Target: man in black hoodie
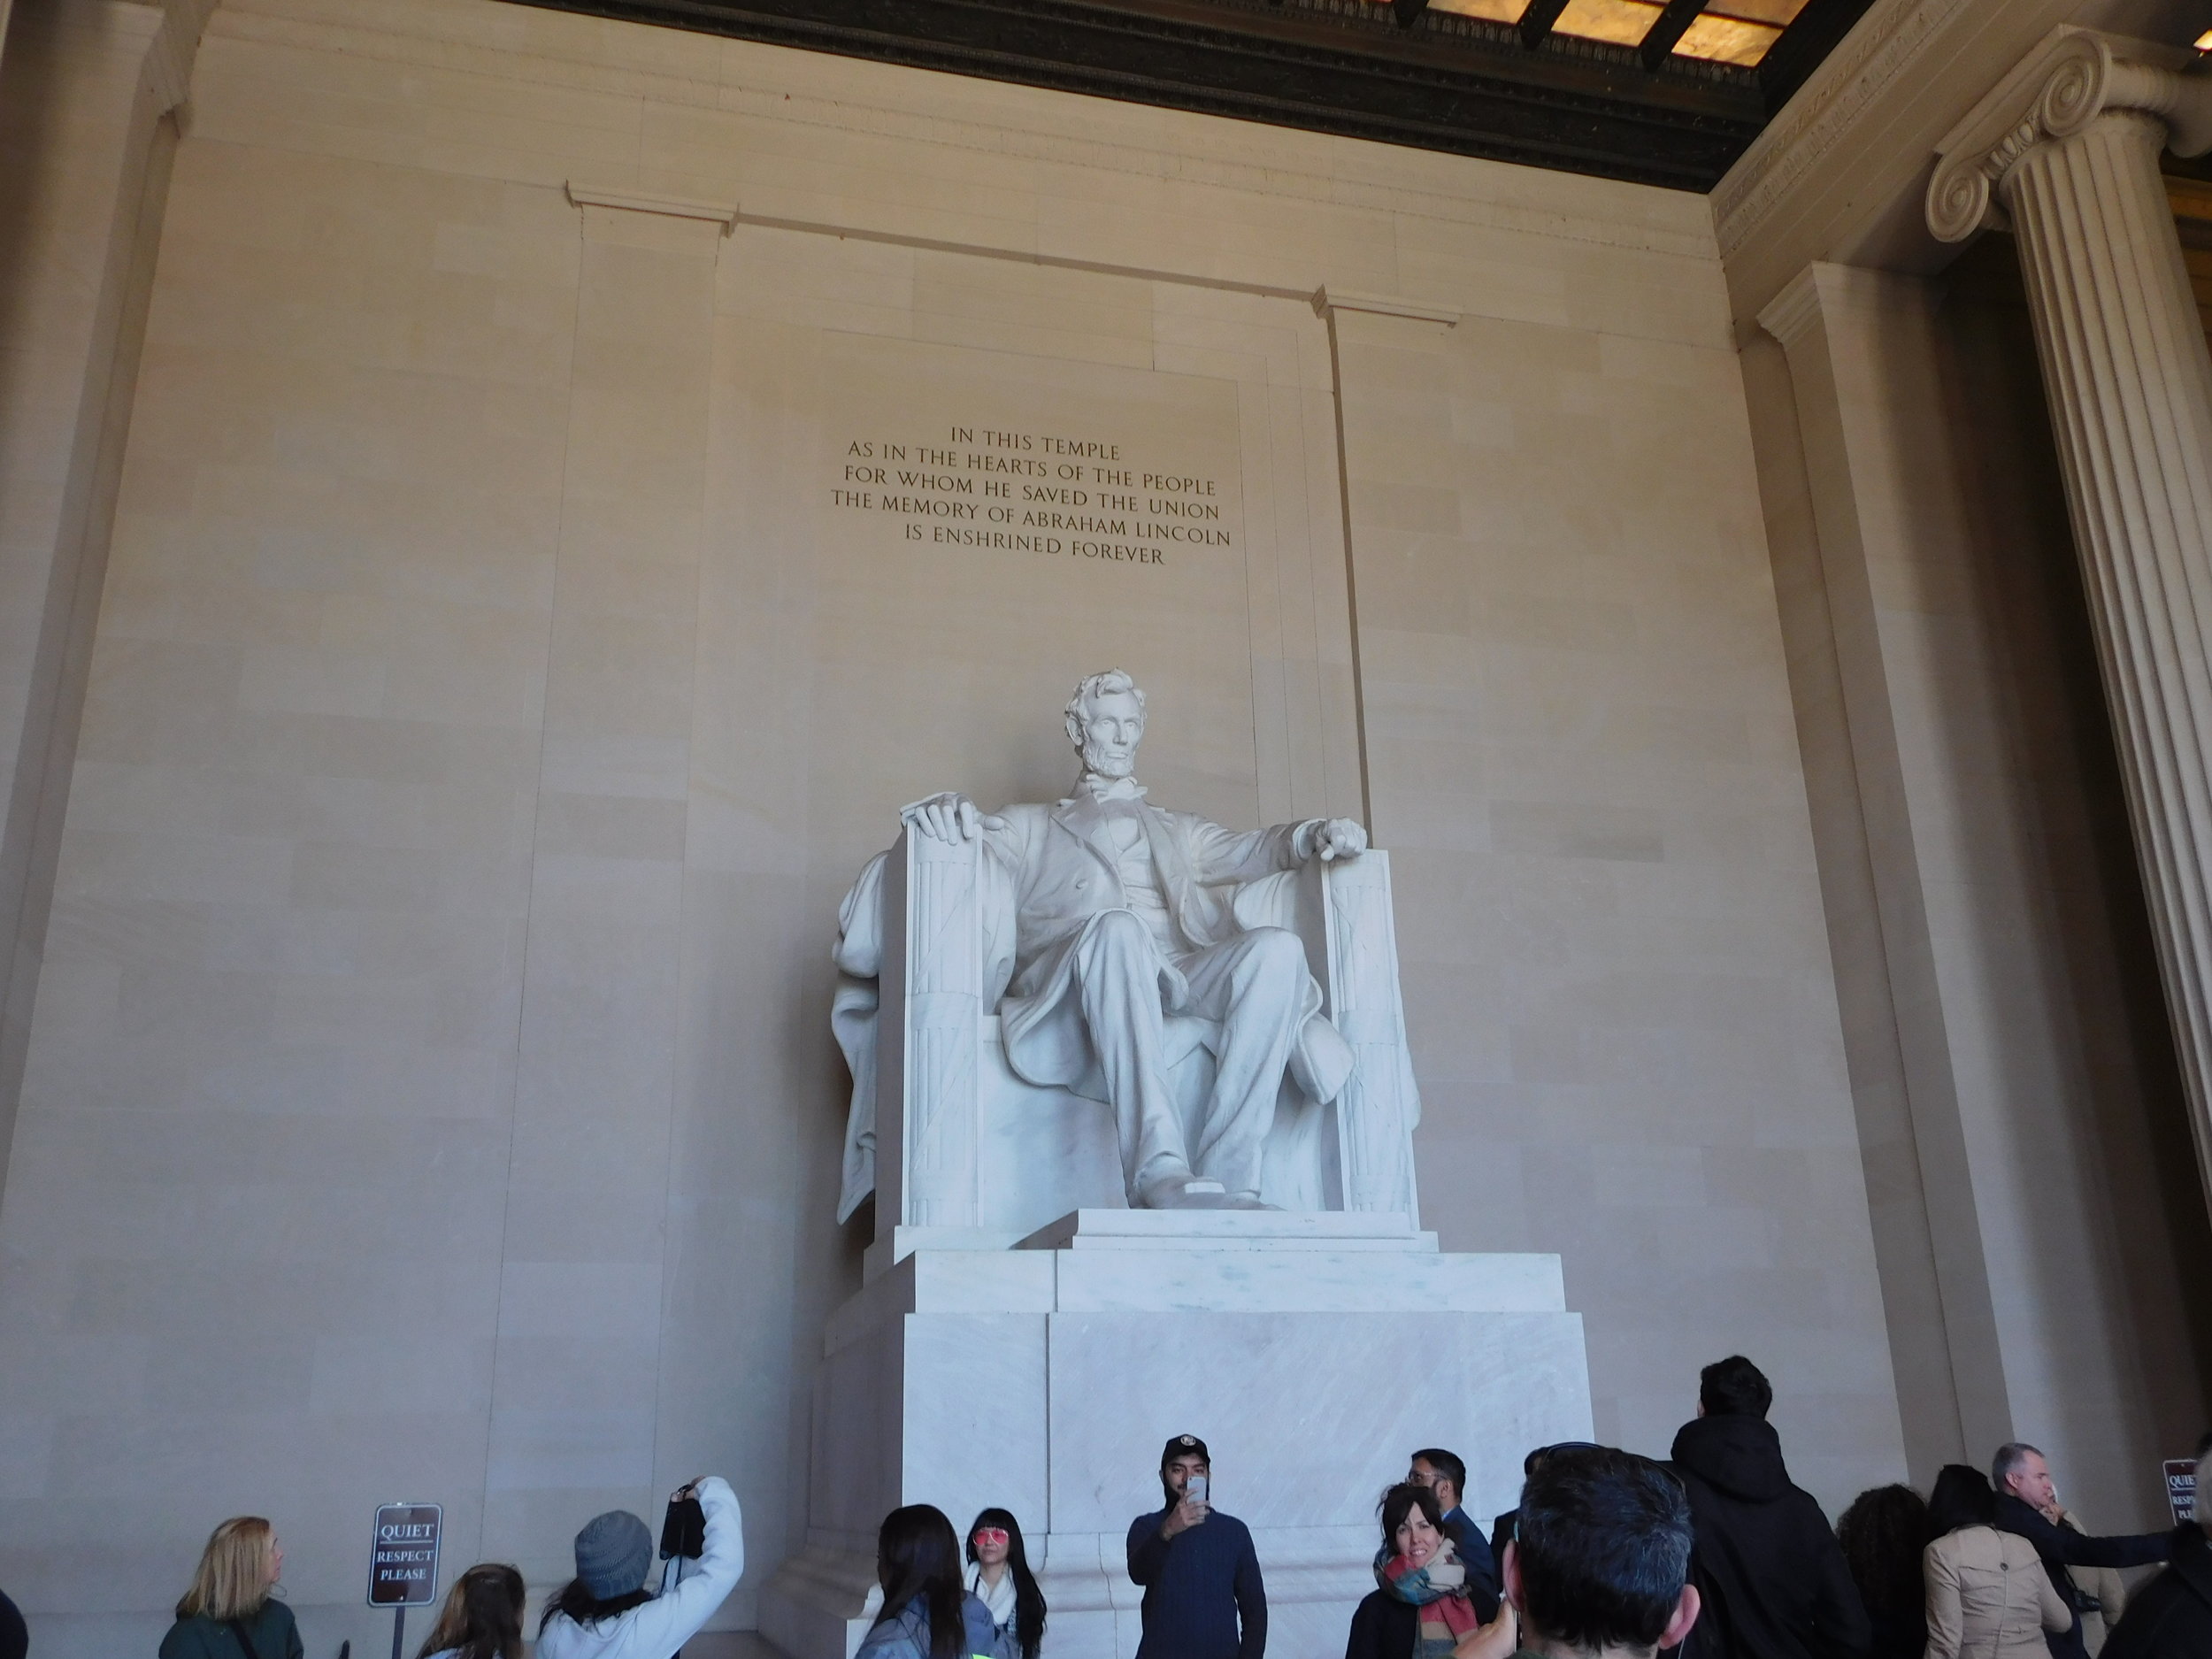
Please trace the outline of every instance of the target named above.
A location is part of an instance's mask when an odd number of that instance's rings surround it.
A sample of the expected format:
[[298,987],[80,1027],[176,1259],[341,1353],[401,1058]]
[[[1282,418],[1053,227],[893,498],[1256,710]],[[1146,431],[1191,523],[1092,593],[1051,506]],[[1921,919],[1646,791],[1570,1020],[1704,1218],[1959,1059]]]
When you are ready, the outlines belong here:
[[1851,1659],[1868,1651],[1870,1625],[1836,1538],[1816,1499],[1790,1482],[1774,1429],[1764,1420],[1773,1395],[1769,1381],[1752,1362],[1738,1355],[1708,1366],[1701,1371],[1698,1417],[1682,1427],[1671,1447],[1672,1467],[1687,1491],[1695,1528],[1691,1576],[1705,1609],[1683,1648],[1684,1659]]

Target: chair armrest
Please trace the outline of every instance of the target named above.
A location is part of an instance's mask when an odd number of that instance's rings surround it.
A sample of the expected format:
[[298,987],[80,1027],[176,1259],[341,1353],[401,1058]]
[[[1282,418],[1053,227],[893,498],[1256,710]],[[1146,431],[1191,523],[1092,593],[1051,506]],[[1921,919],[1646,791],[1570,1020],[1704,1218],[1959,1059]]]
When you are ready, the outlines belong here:
[[979,1221],[977,1079],[982,1032],[984,956],[979,899],[979,849],[974,841],[945,842],[915,831],[910,810],[887,868],[881,1018],[887,1022],[879,1048],[877,1164],[879,1238],[899,1225],[972,1227]]
[[1346,1210],[1404,1213],[1417,1225],[1417,1199],[1409,1137],[1419,1120],[1419,1098],[1405,1035],[1387,853],[1372,849],[1357,857],[1324,864],[1321,881],[1327,964],[1325,988],[1328,1016],[1355,1052],[1357,1064],[1336,1104],[1343,1200]]

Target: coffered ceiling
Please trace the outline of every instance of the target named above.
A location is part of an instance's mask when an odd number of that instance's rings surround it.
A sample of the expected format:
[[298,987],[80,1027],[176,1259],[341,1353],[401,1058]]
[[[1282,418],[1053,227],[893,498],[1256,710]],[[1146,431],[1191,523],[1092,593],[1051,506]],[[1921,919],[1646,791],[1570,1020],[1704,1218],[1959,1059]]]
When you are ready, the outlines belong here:
[[527,0],[576,12],[1686,189],[1707,191],[1870,5],[1871,0]]

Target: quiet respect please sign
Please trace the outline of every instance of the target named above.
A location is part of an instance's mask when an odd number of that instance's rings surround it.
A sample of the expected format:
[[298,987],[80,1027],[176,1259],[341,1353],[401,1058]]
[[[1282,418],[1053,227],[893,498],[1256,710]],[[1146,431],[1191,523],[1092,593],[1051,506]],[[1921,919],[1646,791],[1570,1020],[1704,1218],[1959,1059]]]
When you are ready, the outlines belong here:
[[370,1607],[396,1608],[428,1605],[434,1600],[442,1507],[435,1504],[392,1504],[377,1509],[373,1538],[372,1568],[367,1599]]

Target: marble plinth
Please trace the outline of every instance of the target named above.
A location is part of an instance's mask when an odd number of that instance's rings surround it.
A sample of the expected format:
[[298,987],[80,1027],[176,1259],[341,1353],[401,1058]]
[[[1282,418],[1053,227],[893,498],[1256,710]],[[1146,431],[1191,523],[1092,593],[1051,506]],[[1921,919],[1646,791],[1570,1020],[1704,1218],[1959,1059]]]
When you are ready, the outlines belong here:
[[1161,1502],[1155,1470],[1166,1437],[1188,1431],[1210,1442],[1217,1506],[1251,1526],[1269,1588],[1271,1655],[1335,1659],[1355,1604],[1370,1589],[1377,1500],[1417,1447],[1448,1445],[1469,1462],[1469,1509],[1486,1517],[1514,1503],[1527,1448],[1592,1432],[1581,1318],[1566,1310],[1558,1257],[1530,1255],[1448,1255],[1400,1215],[1085,1210],[1012,1244],[920,1228],[829,1321],[814,1392],[807,1546],[763,1590],[760,1631],[795,1659],[848,1659],[876,1612],[872,1538],[883,1514],[902,1502],[934,1502],[962,1528],[987,1504],[1017,1514],[1051,1610],[1048,1646],[1055,1659],[1118,1659],[1135,1651],[1141,1591],[1126,1577],[1124,1540],[1130,1520]]

